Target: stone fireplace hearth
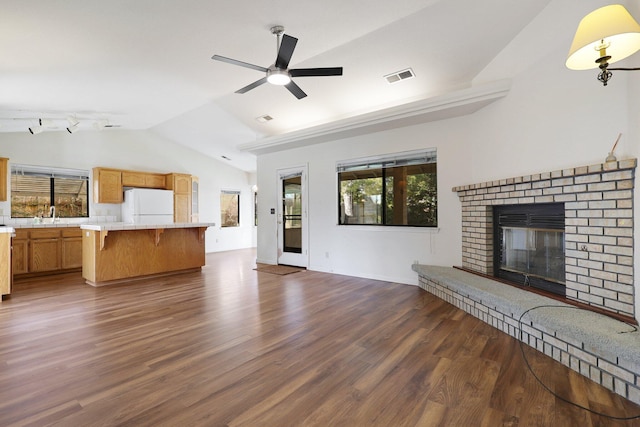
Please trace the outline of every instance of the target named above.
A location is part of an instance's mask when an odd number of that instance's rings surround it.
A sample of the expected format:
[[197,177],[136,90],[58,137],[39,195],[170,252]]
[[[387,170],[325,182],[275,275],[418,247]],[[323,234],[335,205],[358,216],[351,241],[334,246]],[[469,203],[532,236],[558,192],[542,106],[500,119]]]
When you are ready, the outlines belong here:
[[[633,193],[636,158],[622,161],[463,186],[454,188],[462,203],[462,223],[463,267],[483,275],[472,274],[459,268],[413,264],[412,269],[417,272],[421,288],[521,341],[631,401],[640,404],[640,331],[624,322],[635,322],[633,275]],[[565,281],[567,302],[563,302],[532,292],[521,286],[510,286],[486,276],[494,276],[494,207],[551,203],[564,204]],[[569,301],[576,301],[597,308],[598,313],[574,307]],[[612,316],[603,316],[603,310]]]
[[565,203],[565,270],[566,298],[630,318],[635,317],[633,279],[633,197],[634,177],[637,159],[625,160],[474,184],[452,188],[457,192],[462,204],[462,267],[487,275],[494,276],[493,207],[499,205],[515,205],[553,203]]

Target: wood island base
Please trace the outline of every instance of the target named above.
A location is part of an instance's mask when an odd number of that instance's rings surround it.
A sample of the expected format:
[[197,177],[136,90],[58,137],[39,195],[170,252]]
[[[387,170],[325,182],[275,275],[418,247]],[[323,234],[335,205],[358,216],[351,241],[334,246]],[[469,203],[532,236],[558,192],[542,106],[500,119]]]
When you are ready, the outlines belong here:
[[198,271],[205,265],[205,231],[207,227],[164,228],[126,229],[88,229],[83,226],[82,275],[86,282],[92,286],[100,286],[138,279],[143,279],[171,274]]
[[164,277],[174,275],[189,273],[200,272],[202,268],[195,268],[193,269],[181,270],[163,273],[132,277],[107,281],[98,282],[98,283],[90,281],[85,279],[85,283],[94,287],[100,287],[109,285],[113,285],[123,283],[129,283],[133,281],[144,280]]

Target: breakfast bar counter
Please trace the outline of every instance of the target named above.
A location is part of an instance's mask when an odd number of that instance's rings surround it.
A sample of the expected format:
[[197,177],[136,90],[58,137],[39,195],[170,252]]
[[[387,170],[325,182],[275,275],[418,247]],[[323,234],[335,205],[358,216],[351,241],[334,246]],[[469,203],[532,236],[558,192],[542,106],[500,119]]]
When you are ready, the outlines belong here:
[[82,275],[86,282],[93,286],[99,286],[137,279],[200,270],[205,263],[205,232],[208,227],[216,225],[211,223],[134,224],[123,223],[80,224],[82,232]]

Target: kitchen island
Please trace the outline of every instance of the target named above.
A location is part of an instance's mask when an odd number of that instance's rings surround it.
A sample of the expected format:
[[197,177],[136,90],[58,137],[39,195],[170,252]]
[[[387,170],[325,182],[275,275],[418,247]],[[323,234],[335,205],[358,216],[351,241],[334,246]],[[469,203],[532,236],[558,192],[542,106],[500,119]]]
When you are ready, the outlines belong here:
[[205,263],[205,232],[208,227],[216,225],[211,223],[134,224],[124,223],[102,223],[100,224],[84,224],[80,226],[82,230],[82,275],[86,282],[93,286],[100,286],[143,278],[200,270]]

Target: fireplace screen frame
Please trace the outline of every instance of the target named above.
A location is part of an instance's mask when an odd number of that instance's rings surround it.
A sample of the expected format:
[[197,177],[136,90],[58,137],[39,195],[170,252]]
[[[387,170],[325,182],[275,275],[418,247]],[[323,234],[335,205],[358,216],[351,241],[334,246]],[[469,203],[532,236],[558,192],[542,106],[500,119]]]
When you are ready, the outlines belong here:
[[[528,286],[566,297],[566,286],[564,280],[559,280],[560,275],[563,279],[566,275],[565,253],[566,249],[565,240],[565,210],[564,203],[543,203],[539,204],[499,205],[493,206],[494,230],[493,254],[494,268],[494,276],[519,286]],[[561,255],[556,254],[552,257],[555,264],[561,263],[563,272],[550,277],[545,277],[534,270],[529,272],[524,268],[508,268],[503,265],[507,255],[503,246],[505,230],[528,230],[527,236],[533,231],[561,233]],[[527,248],[521,248],[530,252],[533,248],[528,244],[532,242],[523,242]],[[557,246],[554,250],[558,250]]]

